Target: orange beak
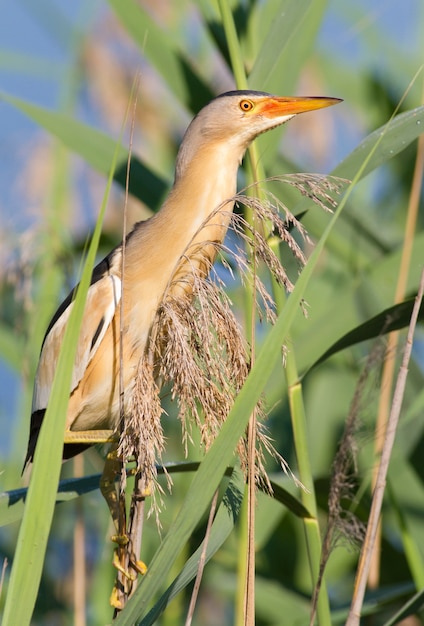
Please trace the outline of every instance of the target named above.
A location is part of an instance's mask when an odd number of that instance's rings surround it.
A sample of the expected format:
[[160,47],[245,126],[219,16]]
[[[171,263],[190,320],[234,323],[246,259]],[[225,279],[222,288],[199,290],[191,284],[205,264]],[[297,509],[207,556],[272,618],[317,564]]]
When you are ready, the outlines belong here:
[[259,103],[255,109],[255,113],[259,113],[271,118],[284,115],[293,115],[314,110],[331,106],[343,101],[337,98],[319,97],[285,97],[271,96],[273,97],[264,98],[263,102]]

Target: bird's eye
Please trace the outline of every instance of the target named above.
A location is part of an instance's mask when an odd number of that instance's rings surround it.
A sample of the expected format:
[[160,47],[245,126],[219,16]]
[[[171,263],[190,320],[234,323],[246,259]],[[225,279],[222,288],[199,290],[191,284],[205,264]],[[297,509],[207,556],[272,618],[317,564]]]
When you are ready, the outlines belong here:
[[242,100],[239,104],[240,109],[245,112],[246,112],[250,111],[253,107],[253,103],[251,101],[247,100]]

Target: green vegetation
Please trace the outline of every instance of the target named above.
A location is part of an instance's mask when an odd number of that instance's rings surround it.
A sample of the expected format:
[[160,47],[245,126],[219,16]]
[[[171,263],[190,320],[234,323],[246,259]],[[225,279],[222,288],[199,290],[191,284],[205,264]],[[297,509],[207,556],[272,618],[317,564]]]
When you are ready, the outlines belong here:
[[[335,521],[335,541],[324,572],[315,621],[321,626],[346,624],[362,540],[359,522],[367,523],[375,466],[384,433],[384,404],[389,408],[424,262],[424,229],[419,211],[423,153],[424,106],[420,106],[423,78],[417,59],[388,43],[385,29],[377,19],[362,30],[356,28],[373,15],[343,1],[337,10],[323,1],[211,2],[204,0],[148,10],[142,2],[110,0],[107,17],[80,16],[85,28],[69,37],[74,59],[69,71],[60,73],[60,105],[53,111],[3,92],[0,98],[46,130],[47,144],[28,147],[28,162],[22,172],[28,201],[38,210],[29,230],[20,240],[10,232],[9,271],[1,275],[0,359],[22,380],[16,415],[1,416],[3,430],[10,429],[12,442],[1,469],[0,520],[0,555],[6,556],[0,598],[3,624],[108,624],[113,620],[108,601],[114,578],[109,512],[97,488],[105,451],[93,449],[63,467],[59,489],[60,448],[72,359],[92,265],[121,239],[131,116],[135,126],[129,187],[128,220],[143,219],[157,210],[172,180],[175,153],[187,122],[214,94],[238,86],[284,95],[324,95],[344,98],[343,105],[310,114],[259,138],[249,153],[240,176],[240,187],[274,176],[266,187],[302,221],[314,245],[303,244],[308,261],[300,273],[289,251],[272,236],[268,243],[280,257],[295,287],[289,297],[276,286],[263,266],[257,270],[276,300],[276,323],[256,322],[253,367],[219,435],[204,456],[196,430],[185,460],[176,408],[168,390],[163,390],[166,465],[174,484],[169,494],[165,478],[158,478],[164,488],[160,533],[153,514],[144,524],[141,556],[150,568],[115,624],[184,624],[209,508],[215,489],[219,489],[218,508],[207,547],[207,563],[193,619],[193,625],[242,624],[246,551],[247,488],[233,453],[259,399],[263,396],[273,445],[307,489],[303,489],[269,457],[266,462],[274,493],[257,492],[255,609],[258,626],[308,625],[327,521]],[[406,390],[387,481],[381,529],[381,561],[374,561],[374,573],[362,607],[361,624],[389,625],[414,615],[414,624],[424,623],[424,583],[423,358],[416,346],[410,362]],[[30,488],[23,491],[20,473],[26,444],[33,378],[44,330],[68,286],[82,280],[60,364]],[[343,179],[343,191],[332,215],[276,178],[286,173],[316,171]],[[384,75],[337,51],[338,43],[322,43],[321,28],[333,18],[345,34],[352,28],[357,45],[386,59]],[[250,284],[244,285],[222,265],[217,268],[249,341],[255,307]],[[346,423],[349,427],[345,479],[337,462],[340,498],[329,498],[333,463]],[[42,62],[25,63],[13,55],[9,60],[17,73],[28,67],[37,79],[47,72]],[[101,125],[89,124],[78,115],[81,88]],[[44,163],[41,193],[35,161]],[[389,330],[401,331],[388,345],[384,345]],[[140,71],[136,109],[132,88]],[[253,219],[254,208],[247,201],[246,219]],[[418,325],[415,336],[423,344],[422,328]]]

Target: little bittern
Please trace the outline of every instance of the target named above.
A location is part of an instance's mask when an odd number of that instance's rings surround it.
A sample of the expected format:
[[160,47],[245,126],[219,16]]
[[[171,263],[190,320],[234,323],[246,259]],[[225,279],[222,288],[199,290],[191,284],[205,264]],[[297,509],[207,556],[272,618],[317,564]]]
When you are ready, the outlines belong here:
[[[214,259],[217,247],[223,240],[228,226],[236,192],[237,171],[247,147],[258,135],[282,124],[298,114],[336,104],[339,99],[318,97],[279,97],[256,91],[232,91],[217,97],[201,110],[188,127],[177,156],[174,186],[159,212],[146,221],[137,223],[126,239],[124,268],[122,261],[122,243],[94,268],[86,303],[74,366],[67,417],[63,458],[70,458],[93,443],[103,440],[102,430],[117,431],[120,419],[120,362],[125,366],[123,376],[124,412],[129,405],[138,364],[143,357],[156,314],[165,296],[190,292],[189,272],[205,275]],[[34,388],[29,444],[25,464],[32,462],[41,425],[48,401],[62,340],[72,304],[74,290],[60,306],[49,325],[43,343]],[[120,342],[120,327],[124,333]],[[125,306],[119,305],[121,297]]]

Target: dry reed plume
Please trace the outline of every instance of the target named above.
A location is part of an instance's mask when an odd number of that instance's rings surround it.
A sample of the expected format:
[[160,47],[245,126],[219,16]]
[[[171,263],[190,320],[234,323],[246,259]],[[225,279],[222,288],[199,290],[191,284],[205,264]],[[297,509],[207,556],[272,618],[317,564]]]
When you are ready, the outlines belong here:
[[[144,474],[147,483],[156,484],[156,463],[160,462],[165,443],[160,417],[162,412],[159,396],[160,389],[166,382],[171,384],[172,398],[177,400],[186,452],[193,426],[199,429],[203,446],[206,451],[214,440],[249,372],[250,354],[242,329],[234,314],[222,279],[212,265],[201,256],[201,248],[187,250],[159,307],[144,360],[139,364],[132,409],[124,419],[120,440],[119,451],[124,459],[134,458],[139,472]],[[237,235],[238,243],[231,247],[208,241],[203,246],[215,246],[217,254],[226,268],[237,267],[242,280],[249,280],[256,288],[256,311],[271,322],[275,320],[276,309],[273,297],[258,274],[260,262],[264,264],[277,282],[289,292],[293,289],[293,285],[278,257],[269,245],[267,235],[247,222],[242,216],[233,213],[229,228]],[[309,240],[304,228],[286,206],[272,194],[262,195],[261,199],[241,194],[236,196],[235,202],[253,208],[256,223],[263,225],[273,238],[276,236],[289,247],[300,267],[307,263],[303,251],[291,233],[293,226],[305,242]],[[277,179],[293,186],[320,206],[328,210],[335,204],[333,195],[339,192],[341,181],[316,175],[296,174]],[[264,452],[271,453],[287,472],[287,465],[281,456],[275,451],[263,425],[264,412],[261,401],[258,407],[259,421],[257,431],[256,480],[268,482],[264,465]],[[247,447],[244,439],[239,442],[237,453],[243,468],[247,467]],[[215,213],[222,212],[223,207],[218,207]]]

